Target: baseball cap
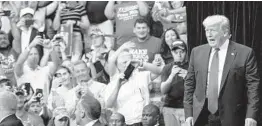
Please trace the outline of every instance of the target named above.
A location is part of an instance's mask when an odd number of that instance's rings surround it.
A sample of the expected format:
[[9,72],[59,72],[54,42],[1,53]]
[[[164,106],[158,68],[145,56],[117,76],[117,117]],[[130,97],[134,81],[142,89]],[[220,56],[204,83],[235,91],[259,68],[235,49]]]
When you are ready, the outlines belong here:
[[34,15],[35,11],[32,9],[28,7],[23,9],[20,11],[20,18],[26,14],[30,14]]
[[66,108],[64,107],[58,107],[54,109],[53,116],[54,117],[58,119],[60,119],[64,117],[66,117],[70,118],[69,115],[69,113],[68,113]]
[[20,96],[24,96],[25,94],[24,90],[20,88],[16,88],[15,91],[15,95]]
[[93,29],[90,34],[91,38],[93,36],[104,36],[104,33],[98,28],[94,29]]
[[174,41],[171,45],[171,50],[181,49],[186,51],[187,50],[187,46],[183,40],[178,40]]

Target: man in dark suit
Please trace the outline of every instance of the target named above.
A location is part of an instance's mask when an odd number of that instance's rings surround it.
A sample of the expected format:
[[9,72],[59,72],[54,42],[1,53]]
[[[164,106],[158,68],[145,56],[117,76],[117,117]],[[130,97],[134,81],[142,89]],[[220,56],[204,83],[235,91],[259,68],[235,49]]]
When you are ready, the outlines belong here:
[[257,119],[259,111],[259,82],[260,80],[257,69],[257,62],[253,50],[248,47],[229,40],[230,36],[230,26],[228,18],[222,15],[213,15],[206,18],[203,22],[205,28],[208,44],[202,45],[194,48],[191,53],[188,74],[185,80],[185,87],[184,104],[186,120],[186,124],[197,126],[257,126]]
[[22,122],[16,117],[15,112],[16,114],[17,101],[16,97],[12,92],[6,91],[2,91],[4,90],[0,91],[0,112],[1,110],[0,115],[0,126],[23,126]]
[[88,94],[86,94],[82,96],[76,107],[75,116],[76,114],[76,123],[80,126],[105,126],[99,120],[101,113],[101,106],[98,100]]

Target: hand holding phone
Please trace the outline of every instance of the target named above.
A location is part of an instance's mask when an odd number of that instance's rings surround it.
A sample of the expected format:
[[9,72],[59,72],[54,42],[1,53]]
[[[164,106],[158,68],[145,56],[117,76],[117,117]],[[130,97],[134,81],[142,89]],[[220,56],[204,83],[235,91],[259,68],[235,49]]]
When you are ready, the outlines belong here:
[[2,16],[10,16],[11,15],[11,11],[9,10],[5,10],[3,11],[4,15]]
[[100,61],[96,61],[94,64],[94,66],[96,70],[97,74],[98,73],[102,71],[104,67],[101,63]]
[[131,63],[130,63],[126,69],[124,73],[125,75],[125,77],[124,78],[128,80],[130,77],[135,68]]
[[36,89],[36,91],[35,96],[41,98],[43,97],[43,89]]
[[35,20],[27,19],[29,20],[25,20],[25,24],[26,26],[30,26],[33,25],[34,21]]

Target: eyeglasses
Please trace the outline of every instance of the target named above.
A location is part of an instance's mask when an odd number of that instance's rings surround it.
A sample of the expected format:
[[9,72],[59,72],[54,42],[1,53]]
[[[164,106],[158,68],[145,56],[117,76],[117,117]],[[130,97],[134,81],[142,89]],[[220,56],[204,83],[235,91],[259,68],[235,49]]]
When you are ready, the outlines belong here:
[[58,120],[61,122],[65,122],[69,120],[68,117],[64,117]]
[[60,73],[56,73],[55,72],[54,77],[59,78],[63,75]]

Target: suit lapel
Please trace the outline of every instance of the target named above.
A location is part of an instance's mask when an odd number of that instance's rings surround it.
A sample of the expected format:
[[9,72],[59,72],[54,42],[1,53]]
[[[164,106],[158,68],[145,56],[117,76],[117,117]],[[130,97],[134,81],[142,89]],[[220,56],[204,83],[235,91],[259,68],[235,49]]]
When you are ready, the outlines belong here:
[[237,54],[234,44],[234,42],[230,41],[229,44],[227,52],[225,61],[223,70],[221,82],[220,91],[220,93],[225,84],[225,81],[229,72],[231,66]]
[[17,118],[15,114],[11,114],[13,115],[10,115],[4,118],[0,123],[1,124],[8,121],[13,121],[17,119]]
[[203,78],[203,82],[204,86],[203,84],[204,90],[206,90],[207,84],[207,80],[208,70],[209,62],[209,58],[211,51],[211,47],[208,45],[207,44],[203,50],[204,53],[203,53],[201,57],[203,58],[201,59],[203,67],[202,66],[203,72],[203,77],[206,77],[204,78]]
[[30,34],[30,39],[29,43],[31,43],[37,34],[37,30],[34,28],[32,28],[31,35]]

